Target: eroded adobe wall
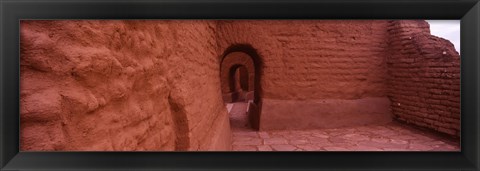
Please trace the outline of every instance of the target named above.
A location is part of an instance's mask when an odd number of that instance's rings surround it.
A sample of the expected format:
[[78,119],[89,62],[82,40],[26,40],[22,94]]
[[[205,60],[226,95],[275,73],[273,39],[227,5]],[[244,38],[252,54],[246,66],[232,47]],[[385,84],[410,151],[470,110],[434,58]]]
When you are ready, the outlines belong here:
[[21,32],[21,71],[20,81],[21,97],[20,140],[21,150],[43,151],[48,150],[166,150],[227,150],[231,148],[230,131],[227,112],[221,98],[218,61],[216,52],[215,25],[213,21],[116,21],[112,20],[100,21],[22,21],[20,26]]
[[267,20],[253,21],[237,20],[235,21],[219,21],[217,27],[218,54],[221,54],[225,49],[237,44],[245,44],[255,48],[261,58],[260,85],[261,107],[260,129],[295,129],[352,126],[375,123],[382,123],[391,121],[390,102],[387,96],[387,72],[385,60],[388,36],[387,29],[388,25],[387,21],[321,20],[302,21],[296,20]]
[[389,48],[390,54],[387,56],[389,77],[388,82],[388,95],[392,101],[392,108],[395,119],[420,126],[433,129],[438,131],[452,135],[459,136],[460,130],[460,56],[450,41],[434,36],[430,35],[429,26],[425,21],[400,20],[398,21],[392,21],[389,28],[390,38]]

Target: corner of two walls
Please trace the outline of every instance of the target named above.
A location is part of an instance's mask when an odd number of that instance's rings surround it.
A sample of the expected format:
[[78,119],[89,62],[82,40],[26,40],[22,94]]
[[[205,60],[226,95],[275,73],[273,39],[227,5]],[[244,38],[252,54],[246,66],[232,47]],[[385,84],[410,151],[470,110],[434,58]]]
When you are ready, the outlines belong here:
[[343,21],[291,21],[286,25],[280,21],[219,21],[217,32],[219,49],[224,49],[233,44],[248,44],[255,48],[264,62],[261,74],[261,103],[260,130],[286,129],[323,128],[387,123],[393,119],[410,123],[459,137],[460,125],[460,59],[452,44],[446,40],[430,35],[428,22],[419,20]]
[[389,53],[387,58],[389,79],[388,80],[388,95],[392,102],[391,107],[395,120],[431,129],[454,136],[460,136],[460,56],[449,41],[430,34],[428,22],[421,20],[397,20],[390,21],[389,32],[390,37],[389,46]]
[[172,85],[172,93],[175,92],[176,99],[183,107],[188,119],[188,134],[190,144],[187,150],[199,151],[212,150],[231,150],[231,132],[229,122],[229,116],[223,102],[221,93],[219,53],[217,53],[216,26],[216,21],[205,21],[193,20],[191,21],[174,21],[179,25],[175,26],[182,29],[177,29],[177,40],[180,46],[174,48],[177,57],[170,58],[171,70],[174,74],[170,74]]
[[21,21],[20,30],[21,53],[20,60],[21,67],[20,78],[20,146],[21,150],[36,151],[129,151],[146,150],[150,151],[177,150],[229,150],[231,146],[231,136],[228,115],[221,97],[214,22],[208,21],[162,21],[156,22],[138,21],[95,20],[63,21],[64,20],[44,21]]

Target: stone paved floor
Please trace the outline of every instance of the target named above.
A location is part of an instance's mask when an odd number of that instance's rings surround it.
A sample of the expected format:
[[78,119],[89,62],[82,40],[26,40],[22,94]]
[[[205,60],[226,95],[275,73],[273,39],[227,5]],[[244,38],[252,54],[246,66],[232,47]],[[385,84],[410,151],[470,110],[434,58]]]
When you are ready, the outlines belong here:
[[394,122],[384,125],[377,125],[348,128],[330,129],[302,130],[272,131],[258,131],[252,130],[248,124],[245,111],[246,103],[234,103],[226,105],[230,113],[230,121],[233,133],[233,144],[232,146],[234,151],[459,151],[459,144],[452,139],[429,131],[411,127],[400,123]]

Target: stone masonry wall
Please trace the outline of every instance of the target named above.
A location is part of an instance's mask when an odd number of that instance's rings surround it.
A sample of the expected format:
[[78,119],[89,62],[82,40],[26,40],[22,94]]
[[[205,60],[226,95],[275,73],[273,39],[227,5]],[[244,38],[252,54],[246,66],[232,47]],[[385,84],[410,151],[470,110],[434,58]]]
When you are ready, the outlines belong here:
[[221,98],[219,72],[219,68],[217,58],[214,21],[146,21],[90,20],[49,21],[21,21],[20,91],[20,117],[21,124],[20,146],[21,150],[38,151],[95,151],[182,150],[229,150],[231,146],[231,138],[227,112]]
[[392,111],[395,119],[455,136],[459,136],[460,132],[460,57],[458,53],[450,42],[444,39],[430,35],[429,26],[426,21],[398,20],[390,22],[389,32],[390,36],[389,53],[387,57],[389,78],[388,81],[388,95],[392,102]]

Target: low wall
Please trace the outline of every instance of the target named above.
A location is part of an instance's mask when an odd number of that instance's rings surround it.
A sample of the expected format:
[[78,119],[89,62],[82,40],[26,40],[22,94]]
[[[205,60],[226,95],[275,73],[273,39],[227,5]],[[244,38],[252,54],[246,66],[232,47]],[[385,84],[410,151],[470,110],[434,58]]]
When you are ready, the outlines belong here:
[[341,127],[358,126],[370,124],[381,124],[390,122],[392,117],[390,109],[390,100],[385,97],[370,97],[366,98],[351,100],[339,100],[335,99],[313,100],[299,101],[301,100],[283,100],[263,99],[261,116],[260,117],[260,130],[275,130],[298,129],[336,128]]

